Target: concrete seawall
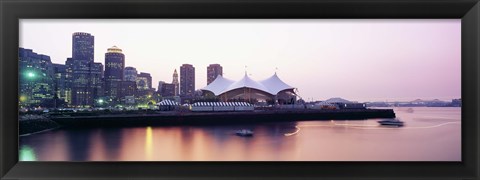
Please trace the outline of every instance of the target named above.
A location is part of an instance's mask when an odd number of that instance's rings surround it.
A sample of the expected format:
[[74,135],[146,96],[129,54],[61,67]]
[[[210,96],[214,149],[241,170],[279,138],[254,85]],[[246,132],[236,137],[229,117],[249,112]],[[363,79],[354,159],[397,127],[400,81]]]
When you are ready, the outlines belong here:
[[19,122],[19,135],[23,136],[48,130],[59,128],[61,126],[57,123],[47,118],[40,116],[29,119],[21,119]]
[[160,126],[183,125],[205,125],[228,124],[240,124],[266,122],[298,121],[313,120],[360,120],[376,118],[395,118],[395,112],[391,109],[363,109],[359,110],[303,110],[289,111],[285,110],[277,111],[239,112],[170,112],[147,114],[125,114],[107,115],[85,116],[54,116],[50,119],[63,126],[71,126],[75,127],[84,126],[102,127],[109,126]]

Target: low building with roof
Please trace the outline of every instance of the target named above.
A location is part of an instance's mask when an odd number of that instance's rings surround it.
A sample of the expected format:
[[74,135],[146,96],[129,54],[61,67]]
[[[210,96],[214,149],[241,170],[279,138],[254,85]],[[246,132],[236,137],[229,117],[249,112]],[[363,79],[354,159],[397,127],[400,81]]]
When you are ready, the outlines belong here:
[[262,101],[269,102],[277,104],[287,104],[296,102],[296,97],[295,88],[287,84],[279,78],[276,73],[270,77],[266,79],[259,81],[254,80],[245,73],[242,79],[235,81],[226,78],[220,75],[212,82],[205,87],[201,89],[205,97],[206,96],[214,96],[219,98],[221,102],[242,101],[249,101],[247,102]]

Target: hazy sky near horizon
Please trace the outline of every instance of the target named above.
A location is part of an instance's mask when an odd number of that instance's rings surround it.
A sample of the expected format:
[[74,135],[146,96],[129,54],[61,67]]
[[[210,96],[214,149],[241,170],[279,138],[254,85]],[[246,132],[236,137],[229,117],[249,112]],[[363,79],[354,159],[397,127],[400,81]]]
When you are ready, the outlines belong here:
[[65,63],[65,59],[72,56],[72,33],[77,32],[87,32],[95,36],[95,61],[103,64],[107,48],[115,45],[122,49],[125,55],[125,65],[136,67],[138,71],[151,73],[153,80],[153,87],[157,88],[158,81],[171,82],[173,71],[185,63],[192,64],[196,71],[196,90],[206,86],[206,69],[209,64],[219,63],[223,66],[224,77],[234,80],[240,80],[246,71],[255,80],[265,79],[277,72],[278,76],[288,84],[297,88],[301,97],[307,100],[324,100],[334,97],[340,97],[355,101],[413,100],[417,98],[448,100],[461,97],[461,19],[395,20],[327,20],[323,19],[301,20],[240,20],[236,19],[214,20],[165,19],[151,20],[83,20],[21,19],[20,24],[20,46],[51,57],[53,63]]

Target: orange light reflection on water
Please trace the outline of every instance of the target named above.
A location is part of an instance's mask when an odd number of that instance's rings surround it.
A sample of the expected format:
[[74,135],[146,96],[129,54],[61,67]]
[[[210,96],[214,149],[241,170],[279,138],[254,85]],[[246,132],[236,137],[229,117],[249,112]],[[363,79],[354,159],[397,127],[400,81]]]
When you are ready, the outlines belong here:
[[151,160],[153,157],[153,134],[152,129],[149,125],[146,129],[145,142],[145,155],[147,160]]

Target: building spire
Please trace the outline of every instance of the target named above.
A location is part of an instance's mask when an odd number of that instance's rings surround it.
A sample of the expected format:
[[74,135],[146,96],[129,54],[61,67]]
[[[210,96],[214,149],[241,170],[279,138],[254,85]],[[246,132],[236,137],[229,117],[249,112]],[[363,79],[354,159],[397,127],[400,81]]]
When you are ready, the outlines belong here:
[[172,85],[173,84],[174,84],[175,90],[175,96],[178,96],[179,94],[179,87],[178,74],[175,68],[173,75]]

